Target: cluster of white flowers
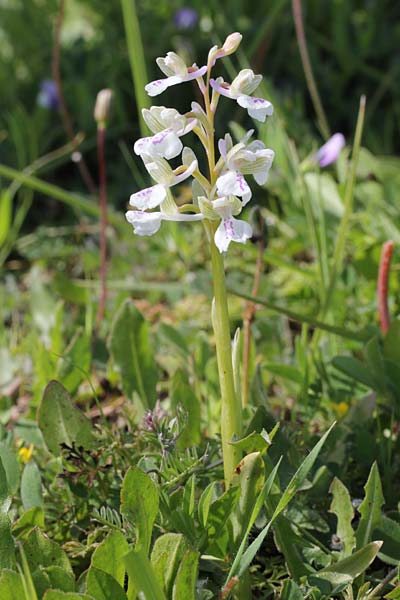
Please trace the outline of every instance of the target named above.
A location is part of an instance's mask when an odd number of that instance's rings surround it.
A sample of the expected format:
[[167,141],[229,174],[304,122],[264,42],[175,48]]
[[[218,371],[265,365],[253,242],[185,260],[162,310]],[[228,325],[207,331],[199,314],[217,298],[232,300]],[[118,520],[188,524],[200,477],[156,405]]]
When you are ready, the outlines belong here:
[[[172,108],[157,106],[142,110],[144,119],[153,135],[138,140],[134,146],[135,153],[140,156],[155,185],[135,193],[130,198],[130,205],[137,209],[127,211],[126,217],[137,235],[153,235],[160,228],[162,220],[179,221],[221,221],[214,232],[214,241],[220,252],[226,251],[231,241],[243,243],[253,235],[249,224],[235,218],[253,196],[245,176],[252,175],[259,185],[265,184],[275,154],[260,141],[249,141],[254,131],[250,130],[240,142],[234,145],[229,133],[218,142],[219,160],[214,163],[214,115],[221,95],[235,100],[253,118],[262,122],[273,112],[272,104],[266,100],[251,96],[261,82],[261,75],[255,75],[251,69],[242,69],[230,85],[220,77],[214,80],[209,76],[217,60],[234,52],[239,45],[242,37],[239,33],[232,33],[221,48],[214,46],[209,52],[207,64],[200,68],[195,64],[188,68],[182,59],[172,51],[166,57],[157,59],[157,64],[167,77],[149,83],[145,88],[150,96],[156,96],[171,86],[191,80],[197,81],[205,102],[204,110],[197,102],[192,102],[191,111],[184,115]],[[170,188],[190,177],[194,177],[202,194],[196,194],[192,204],[179,208],[174,201]],[[210,173],[208,179],[200,172],[197,159],[193,151],[182,144],[181,137],[192,131],[199,137],[206,151],[209,162]],[[182,164],[173,170],[167,161],[181,155]]]

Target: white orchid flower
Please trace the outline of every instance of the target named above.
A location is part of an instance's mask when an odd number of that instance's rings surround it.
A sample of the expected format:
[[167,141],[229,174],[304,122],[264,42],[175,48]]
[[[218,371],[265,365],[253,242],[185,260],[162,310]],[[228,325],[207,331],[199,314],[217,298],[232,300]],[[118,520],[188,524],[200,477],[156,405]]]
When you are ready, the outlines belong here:
[[160,228],[162,221],[199,221],[205,218],[202,214],[185,214],[177,212],[172,214],[170,213],[165,213],[158,211],[150,212],[128,210],[125,214],[127,221],[133,226],[135,234],[142,236],[150,236],[156,233]]
[[149,96],[155,96],[160,94],[165,91],[168,87],[204,76],[207,70],[207,65],[199,68],[195,63],[191,67],[187,67],[184,61],[175,52],[168,52],[165,58],[159,57],[156,61],[159,67],[167,77],[165,78],[156,80],[146,85],[145,89]]
[[137,140],[134,146],[134,152],[138,155],[160,156],[167,159],[171,159],[179,155],[183,147],[182,143],[179,138],[192,130],[197,124],[197,119],[193,118],[188,118],[181,114],[176,110],[163,107],[151,107],[150,110],[146,109],[142,109],[143,118],[150,129],[155,135],[143,138]]
[[224,197],[229,195],[240,197],[242,200],[242,206],[245,206],[250,200],[252,196],[251,190],[242,174],[237,171],[229,170],[217,178],[216,185],[218,196]]
[[261,75],[255,75],[251,69],[243,69],[230,84],[224,82],[223,77],[219,77],[215,80],[211,78],[210,85],[220,94],[237,101],[239,105],[247,110],[249,116],[261,122],[265,122],[267,116],[273,115],[273,105],[268,101],[261,98],[250,96],[260,84],[262,77]]
[[221,253],[227,251],[229,245],[232,241],[244,244],[252,235],[252,228],[247,222],[236,219],[232,216],[239,213],[241,208],[238,208],[238,203],[237,198],[229,196],[215,199],[212,203],[213,210],[221,217],[221,221],[215,233],[214,238],[215,244]]
[[250,130],[239,143],[233,146],[231,137],[228,133],[223,140],[219,140],[218,147],[228,169],[233,171],[237,171],[244,175],[251,174],[259,185],[265,184],[268,178],[270,169],[275,155],[274,151],[267,148],[263,142],[256,140],[248,144],[246,143],[255,130]]
[[180,183],[189,177],[198,167],[196,158],[188,165],[184,164],[174,170],[170,166],[167,161],[161,157],[145,155],[141,158],[143,158],[145,166],[149,173],[156,182],[156,185],[146,188],[135,193],[130,196],[129,204],[141,210],[149,210],[158,206],[167,198],[168,189],[173,186]]

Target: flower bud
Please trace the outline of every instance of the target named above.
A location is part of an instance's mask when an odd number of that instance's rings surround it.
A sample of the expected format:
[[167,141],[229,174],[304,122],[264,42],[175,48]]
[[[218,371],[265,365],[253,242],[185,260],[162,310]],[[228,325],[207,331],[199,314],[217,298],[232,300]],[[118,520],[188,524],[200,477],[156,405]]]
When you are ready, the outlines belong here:
[[109,118],[110,112],[111,103],[113,94],[112,90],[107,88],[100,91],[97,96],[95,105],[94,114],[94,118],[98,125],[100,127],[104,128]]
[[236,51],[240,44],[242,39],[242,35],[238,32],[234,32],[227,36],[227,37],[222,47],[226,57]]

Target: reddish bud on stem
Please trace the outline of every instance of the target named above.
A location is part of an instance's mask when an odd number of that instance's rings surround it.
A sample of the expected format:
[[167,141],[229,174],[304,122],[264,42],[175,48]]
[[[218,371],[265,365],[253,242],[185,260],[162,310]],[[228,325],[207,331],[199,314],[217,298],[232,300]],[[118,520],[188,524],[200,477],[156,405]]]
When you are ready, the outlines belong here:
[[378,303],[378,314],[382,332],[385,336],[389,328],[390,324],[390,318],[388,306],[388,282],[390,267],[394,246],[393,241],[388,241],[383,244],[382,248],[379,268],[377,289]]

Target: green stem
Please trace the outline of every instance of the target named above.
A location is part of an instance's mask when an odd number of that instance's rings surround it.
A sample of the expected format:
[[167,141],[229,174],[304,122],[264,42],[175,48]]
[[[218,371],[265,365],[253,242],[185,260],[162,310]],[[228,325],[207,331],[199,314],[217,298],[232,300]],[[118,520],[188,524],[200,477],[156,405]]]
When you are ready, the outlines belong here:
[[222,256],[214,242],[214,227],[211,226],[210,242],[214,295],[212,314],[212,321],[215,335],[218,367],[221,396],[221,432],[225,485],[229,487],[236,467],[241,457],[240,451],[230,444],[233,438],[241,436],[241,405],[235,390],[232,358],[231,341],[224,266]]

